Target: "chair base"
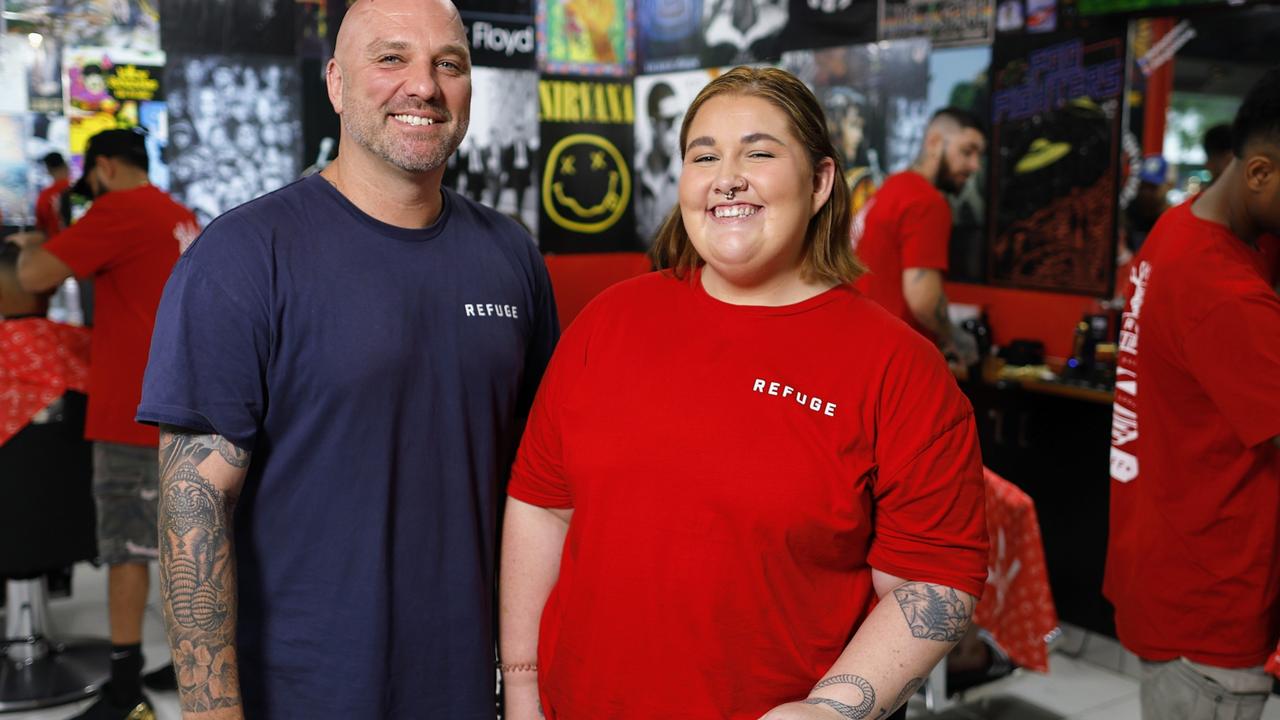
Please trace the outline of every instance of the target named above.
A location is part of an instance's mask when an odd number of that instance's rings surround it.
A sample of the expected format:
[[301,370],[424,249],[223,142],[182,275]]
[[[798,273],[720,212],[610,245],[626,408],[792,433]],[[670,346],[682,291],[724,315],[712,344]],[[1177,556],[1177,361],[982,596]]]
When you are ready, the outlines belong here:
[[[90,639],[67,641],[53,641],[38,639],[8,642],[0,646],[0,712],[28,710],[69,703],[84,699],[96,693],[109,677],[111,646],[108,640]],[[11,659],[10,649],[36,651],[25,653],[38,659],[24,661]],[[38,649],[30,647],[37,644],[44,645]]]

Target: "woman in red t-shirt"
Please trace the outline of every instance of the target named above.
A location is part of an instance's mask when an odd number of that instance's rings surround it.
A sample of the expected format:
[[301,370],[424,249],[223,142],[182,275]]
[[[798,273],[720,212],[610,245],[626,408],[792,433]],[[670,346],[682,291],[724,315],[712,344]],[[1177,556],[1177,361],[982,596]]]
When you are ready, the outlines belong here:
[[968,627],[987,572],[982,475],[971,409],[930,344],[851,287],[862,270],[848,245],[849,199],[819,104],[803,83],[781,70],[738,68],[712,81],[691,104],[679,136],[684,160],[677,207],[659,232],[653,252],[664,270],[617,285],[598,297],[568,329],[542,383],[512,474],[505,522],[501,576],[501,645],[507,717],[573,720],[707,718],[788,720],[886,717],[900,707]]

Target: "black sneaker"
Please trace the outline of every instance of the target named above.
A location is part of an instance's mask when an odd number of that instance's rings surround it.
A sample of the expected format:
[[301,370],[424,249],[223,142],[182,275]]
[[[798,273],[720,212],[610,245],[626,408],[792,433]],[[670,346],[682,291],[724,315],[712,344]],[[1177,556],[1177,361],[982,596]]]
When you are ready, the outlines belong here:
[[147,673],[142,676],[142,684],[147,688],[158,691],[177,691],[177,685],[176,673],[172,664],[168,664],[151,672]]
[[104,691],[99,696],[96,702],[79,715],[75,716],[69,720],[156,720],[156,715],[151,705],[145,697],[141,697],[124,705],[119,705],[114,702],[109,693]]

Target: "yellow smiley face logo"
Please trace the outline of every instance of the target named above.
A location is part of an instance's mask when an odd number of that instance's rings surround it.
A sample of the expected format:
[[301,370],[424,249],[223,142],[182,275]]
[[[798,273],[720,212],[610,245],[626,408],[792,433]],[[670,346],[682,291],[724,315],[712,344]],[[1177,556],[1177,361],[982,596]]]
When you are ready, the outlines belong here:
[[631,191],[631,179],[629,169],[622,155],[612,143],[599,135],[576,133],[559,140],[548,153],[543,175],[542,192],[543,204],[550,219],[562,228],[581,233],[600,233],[614,225],[627,209]]

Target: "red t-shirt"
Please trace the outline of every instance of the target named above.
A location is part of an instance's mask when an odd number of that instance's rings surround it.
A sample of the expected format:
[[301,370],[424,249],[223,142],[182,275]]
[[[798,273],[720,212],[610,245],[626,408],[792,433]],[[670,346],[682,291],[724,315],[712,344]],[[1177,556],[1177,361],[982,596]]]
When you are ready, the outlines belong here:
[[62,230],[62,223],[58,210],[58,198],[70,185],[70,180],[61,178],[40,192],[37,198],[35,209],[35,223],[36,229],[43,233],[48,238],[53,238]]
[[904,297],[902,275],[905,268],[925,268],[946,271],[948,267],[948,246],[952,225],[952,210],[943,195],[924,177],[913,171],[905,171],[890,176],[854,221],[852,232],[854,250],[870,271],[857,281],[856,288],[924,334],[930,336],[915,320]]
[[87,439],[153,447],[159,442],[157,428],[134,422],[156,313],[165,283],[179,255],[179,245],[196,234],[196,222],[192,213],[154,186],[146,185],[135,189],[110,192],[95,200],[86,215],[43,246],[69,266],[77,277],[93,276],[95,293],[94,331],[92,336],[89,396],[85,432]]
[[1260,666],[1275,648],[1280,632],[1280,453],[1270,440],[1280,434],[1280,299],[1259,272],[1259,253],[1231,234],[1224,226],[1196,218],[1189,202],[1165,212],[1135,258],[1120,339],[1112,434],[1110,535],[1104,592],[1115,606],[1120,641],[1139,656],[1156,662],[1185,656],[1194,661],[1222,667]]
[[538,506],[574,508],[557,582],[542,615],[538,656],[543,706],[549,718],[757,718],[779,703],[803,698],[840,654],[875,603],[871,568],[913,580],[940,583],[979,596],[987,574],[983,479],[972,411],[934,347],[852,288],[842,285],[801,303],[783,307],[734,306],[712,299],[698,282],[654,272],[612,287],[586,308],[563,336],[539,391],[508,488],[511,496]]

